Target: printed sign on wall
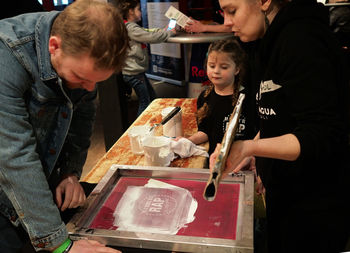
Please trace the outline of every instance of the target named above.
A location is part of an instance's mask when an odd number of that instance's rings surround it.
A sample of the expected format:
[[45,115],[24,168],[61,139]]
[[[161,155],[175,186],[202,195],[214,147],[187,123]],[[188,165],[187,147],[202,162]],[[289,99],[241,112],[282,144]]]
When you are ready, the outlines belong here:
[[[149,68],[147,72],[147,76],[152,79],[160,80],[179,85],[183,85],[184,75],[184,64],[181,55],[181,44],[175,43],[161,43],[157,44],[149,44],[150,59]],[[156,28],[166,28],[168,24],[169,20],[165,15],[165,13],[171,5],[178,9],[179,7],[179,2],[168,0],[141,0],[142,26],[149,29]]]

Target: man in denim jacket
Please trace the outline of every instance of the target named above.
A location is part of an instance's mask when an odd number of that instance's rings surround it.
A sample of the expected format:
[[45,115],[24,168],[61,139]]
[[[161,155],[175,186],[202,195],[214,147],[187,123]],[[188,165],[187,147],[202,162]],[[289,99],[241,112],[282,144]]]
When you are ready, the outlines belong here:
[[0,21],[0,197],[0,252],[16,252],[22,247],[23,239],[18,234],[22,230],[27,233],[36,251],[45,250],[52,251],[59,247],[61,252],[67,248],[71,252],[119,252],[93,241],[83,240],[72,243],[68,238],[67,230],[60,216],[60,211],[82,205],[85,199],[85,194],[78,180],[87,155],[95,112],[94,103],[96,96],[96,83],[105,80],[116,71],[120,71],[128,46],[127,32],[121,18],[114,7],[109,4],[87,0],[79,0],[70,5],[62,12],[47,12],[25,14]]

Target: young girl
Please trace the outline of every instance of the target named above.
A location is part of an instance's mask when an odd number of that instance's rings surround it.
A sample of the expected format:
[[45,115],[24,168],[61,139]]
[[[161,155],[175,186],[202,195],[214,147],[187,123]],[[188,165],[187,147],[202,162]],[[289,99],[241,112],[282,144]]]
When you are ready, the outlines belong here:
[[140,115],[142,112],[156,96],[155,92],[145,74],[145,73],[148,68],[148,51],[145,43],[159,43],[164,42],[171,36],[175,35],[175,29],[168,31],[164,29],[157,29],[148,30],[142,27],[137,24],[141,19],[140,0],[120,0],[118,3],[118,8],[123,16],[126,27],[128,31],[128,35],[130,38],[130,49],[122,71],[123,79],[130,87],[134,89],[138,97],[139,101],[138,115]]
[[[208,78],[211,82],[211,86],[200,94],[197,101],[197,112],[198,132],[187,138],[196,144],[204,143],[209,140],[209,155],[214,151],[217,143],[221,143],[231,114],[238,99],[239,93],[243,91],[242,81],[244,72],[245,53],[235,39],[221,40],[213,43],[209,46],[206,66]],[[239,120],[239,125],[235,139],[247,139],[248,131],[246,125],[247,122],[244,107]]]

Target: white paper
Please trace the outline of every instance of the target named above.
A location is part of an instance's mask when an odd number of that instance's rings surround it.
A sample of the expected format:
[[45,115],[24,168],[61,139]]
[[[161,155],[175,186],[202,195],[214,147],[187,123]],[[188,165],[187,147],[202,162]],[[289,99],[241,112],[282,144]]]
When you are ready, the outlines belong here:
[[[164,14],[169,7],[173,6],[178,7],[178,2],[168,3],[170,2],[148,2],[147,5],[148,24],[150,29],[155,28],[166,28],[169,21]],[[150,44],[150,50],[151,54],[177,58],[181,58],[181,51],[180,44],[176,43],[158,43],[156,44]]]
[[140,186],[128,186],[128,187],[118,204],[114,213],[115,219],[114,224],[119,227],[117,230],[125,231],[154,233],[167,234],[175,234],[183,227],[194,220],[195,218],[194,214],[198,205],[197,201],[193,198],[190,192],[186,189],[168,184],[155,180],[149,181],[144,187]]
[[178,22],[176,23],[183,28],[187,25],[186,24],[190,21],[190,18],[188,17],[176,8],[174,6],[170,6],[168,10],[166,11],[165,16],[170,19],[174,19]]

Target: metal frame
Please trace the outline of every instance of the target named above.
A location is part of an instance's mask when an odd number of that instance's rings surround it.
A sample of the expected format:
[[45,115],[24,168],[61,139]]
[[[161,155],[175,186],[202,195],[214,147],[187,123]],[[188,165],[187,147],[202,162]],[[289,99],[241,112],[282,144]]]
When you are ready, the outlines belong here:
[[155,179],[173,179],[207,181],[210,174],[209,170],[199,169],[190,169],[167,167],[156,167],[124,165],[113,165],[95,188],[88,198],[86,203],[72,219],[67,225],[68,230],[71,238],[75,240],[80,239],[93,239],[110,246],[116,246],[134,248],[142,248],[158,250],[167,250],[183,252],[228,252],[253,253],[253,217],[254,195],[254,176],[252,172],[246,172],[229,176],[220,183],[239,183],[243,185],[240,198],[237,225],[237,240],[171,235],[158,234],[152,233],[138,233],[122,231],[101,229],[88,229],[90,224],[116,184],[121,177],[147,177]]

